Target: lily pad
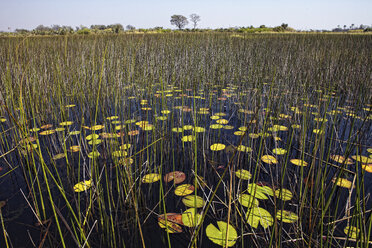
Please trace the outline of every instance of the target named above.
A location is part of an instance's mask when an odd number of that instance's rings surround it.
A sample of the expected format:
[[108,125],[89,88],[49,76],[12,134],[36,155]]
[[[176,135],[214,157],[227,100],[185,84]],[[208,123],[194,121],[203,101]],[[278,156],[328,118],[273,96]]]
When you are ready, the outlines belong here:
[[73,188],[75,192],[80,192],[85,191],[91,187],[92,185],[92,180],[88,180],[80,182],[75,185],[74,186]]
[[308,163],[303,160],[299,159],[291,159],[290,162],[295,165],[300,166],[304,166],[304,167],[308,165]]
[[211,144],[210,149],[213,151],[219,151],[224,150],[226,146],[224,144],[216,143],[212,145]]
[[194,192],[194,188],[195,189],[193,185],[189,184],[182,184],[184,185],[180,185],[176,187],[175,191],[175,195],[180,196],[184,196],[189,195]]
[[206,234],[209,239],[214,243],[223,247],[227,246],[229,247],[233,246],[236,242],[238,236],[236,231],[234,227],[231,225],[223,221],[217,221],[218,228],[214,224],[209,224],[206,229]]
[[238,200],[242,206],[250,208],[254,207],[258,207],[259,203],[259,202],[256,198],[251,195],[245,194],[241,194],[238,196]]
[[292,199],[293,195],[291,191],[287,189],[279,189],[275,191],[275,196],[280,199],[284,201],[287,201]]
[[298,219],[298,215],[293,212],[285,210],[278,210],[276,217],[279,221],[280,220],[285,223],[292,223],[297,221]]
[[283,155],[287,153],[287,150],[282,148],[275,148],[274,150],[273,148],[273,153],[277,155]]
[[365,156],[359,155],[355,156],[357,155],[351,157],[353,158],[353,159],[363,164],[365,164],[372,163],[372,158],[370,158]]
[[344,230],[344,233],[349,237],[354,239],[358,239],[357,238],[360,232],[360,229],[354,226],[346,226]]
[[182,201],[183,202],[185,206],[193,208],[202,208],[204,205],[204,201],[202,197],[193,195],[188,195],[183,198]]
[[344,156],[340,155],[332,155],[331,154],[330,159],[336,162],[341,164],[345,163],[346,165],[350,165],[354,163],[352,159],[348,158],[347,160]]
[[190,208],[183,212],[182,215],[182,222],[185,226],[190,227],[194,227],[200,224],[201,223],[202,215],[201,215],[198,213],[196,208]]
[[261,160],[265,163],[270,164],[276,164],[278,163],[277,159],[273,156],[269,155],[266,155],[262,156]]
[[164,181],[167,182],[172,182],[170,181],[174,180],[174,184],[178,184],[183,182],[184,180],[185,182],[186,177],[185,173],[184,173],[180,171],[174,171],[169,173],[164,176]]
[[151,173],[146,175],[142,178],[142,182],[145,183],[153,183],[159,181],[161,177],[159,174],[155,173]]
[[243,169],[240,169],[235,172],[235,173],[237,177],[243,180],[248,180],[252,178],[252,177],[251,173],[247,170]]
[[248,153],[253,151],[254,150],[250,147],[247,147],[243,145],[239,145],[237,148],[238,151],[244,152]]
[[252,208],[247,210],[247,214],[246,216],[248,224],[252,226],[254,228],[258,228],[258,225],[261,224],[264,228],[268,228],[269,226],[273,225],[274,221],[273,218],[270,213],[266,210],[262,208],[258,207],[254,207]]
[[169,233],[181,233],[182,231],[182,227],[179,225],[168,220],[168,217],[166,222],[165,218],[158,218],[158,225],[161,226],[159,227],[164,229]]
[[188,136],[183,136],[181,140],[184,142],[192,142],[194,140],[194,136],[192,135],[186,135]]
[[339,179],[333,178],[332,181],[334,183],[338,186],[350,189],[352,186],[354,187],[351,181],[348,180],[344,178],[337,178]]

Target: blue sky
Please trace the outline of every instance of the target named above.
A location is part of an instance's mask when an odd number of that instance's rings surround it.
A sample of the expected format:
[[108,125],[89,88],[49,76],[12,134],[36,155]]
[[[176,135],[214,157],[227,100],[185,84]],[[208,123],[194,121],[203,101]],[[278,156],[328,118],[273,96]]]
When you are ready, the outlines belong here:
[[175,28],[170,25],[170,16],[174,14],[180,14],[187,17],[194,12],[201,16],[200,28],[209,28],[244,26],[258,26],[262,24],[269,26],[277,26],[284,22],[297,29],[330,29],[339,26],[355,24],[359,26],[361,24],[372,25],[372,0],[283,0],[257,0],[253,1],[247,0],[202,0],[198,1],[194,0],[181,1],[177,0],[160,0],[156,1],[144,0],[121,1],[117,0],[66,0],[62,1],[52,0],[0,0],[0,30],[5,31],[20,28],[32,29],[41,24],[48,26],[53,24],[68,25],[73,27],[81,25],[89,26],[93,24],[106,24],[120,23],[124,26],[130,24],[138,28],[148,28],[158,26],[166,28]]

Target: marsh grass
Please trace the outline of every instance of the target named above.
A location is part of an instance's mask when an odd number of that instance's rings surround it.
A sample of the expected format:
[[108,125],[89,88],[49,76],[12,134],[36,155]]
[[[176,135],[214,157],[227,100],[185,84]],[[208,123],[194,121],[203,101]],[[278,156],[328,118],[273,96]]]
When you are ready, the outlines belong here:
[[[236,36],[227,34],[141,34],[47,37],[0,38],[0,69],[1,115],[6,120],[0,123],[1,166],[5,169],[0,175],[1,200],[9,200],[0,210],[4,247],[16,247],[21,245],[61,247],[136,247],[140,246],[209,247],[215,245],[205,234],[206,225],[220,220],[230,223],[238,232],[235,246],[304,247],[369,247],[372,222],[370,210],[371,174],[362,168],[364,164],[356,157],[351,166],[345,162],[354,156],[370,156],[367,151],[372,141],[371,110],[371,36],[364,35],[270,34]],[[186,183],[194,186],[193,197],[201,196],[206,203],[198,211],[202,217],[201,224],[195,227],[181,227],[182,234],[171,234],[173,221],[164,217],[165,230],[158,227],[158,215],[181,212],[187,210],[180,197],[174,195],[175,183],[163,181],[163,175],[176,170],[186,173]],[[238,195],[249,193],[255,198],[260,197],[259,191],[248,192],[253,183],[269,186],[275,193],[259,201],[259,206],[271,213],[273,221],[267,228],[250,226],[247,217],[255,210],[239,204]],[[74,192],[74,184],[91,179],[91,188],[79,193]],[[299,219],[288,224],[275,216],[292,211]],[[237,178],[234,173],[242,168],[253,174],[248,181]],[[161,174],[160,181],[148,184],[142,180],[149,173]],[[335,181],[347,178],[354,186],[348,189],[338,186]],[[221,128],[214,129],[210,126],[219,122],[211,119],[212,115],[226,120]],[[274,156],[277,162],[269,164],[261,159],[265,155]],[[210,147],[218,142],[227,148],[213,152]],[[282,200],[285,188],[294,195],[287,201]],[[344,231],[346,226],[359,228],[356,235]],[[282,155],[274,155],[273,148],[283,148],[286,152]],[[292,163],[293,158],[305,162],[308,166],[298,166]],[[344,161],[332,161],[334,155],[344,155]],[[55,130],[52,134],[42,135],[44,130]],[[98,138],[86,139],[90,134],[99,134]],[[275,125],[285,126],[284,130],[275,130]],[[252,149],[238,150],[241,145]],[[59,125],[70,120],[72,125]],[[41,128],[48,123],[54,127]],[[197,132],[196,126],[206,130]]]

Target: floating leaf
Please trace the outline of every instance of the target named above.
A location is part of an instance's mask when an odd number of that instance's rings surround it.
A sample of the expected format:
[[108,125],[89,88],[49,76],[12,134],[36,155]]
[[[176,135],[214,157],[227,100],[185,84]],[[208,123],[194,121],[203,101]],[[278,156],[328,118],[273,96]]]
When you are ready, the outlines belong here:
[[340,155],[331,155],[330,158],[331,159],[336,162],[341,164],[345,164],[344,163],[348,165],[350,165],[354,163],[352,159],[348,158],[347,160],[344,156]]
[[346,226],[344,230],[344,233],[349,237],[354,239],[358,239],[357,238],[360,232],[360,229],[354,226]]
[[228,124],[228,120],[224,119],[218,119],[216,122],[216,123],[221,124]]
[[192,130],[193,128],[193,126],[191,125],[184,125],[183,128],[183,130]]
[[235,173],[237,177],[243,180],[247,180],[251,179],[252,176],[250,172],[244,169],[240,169],[235,172]]
[[300,166],[306,166],[309,164],[303,160],[299,159],[291,159],[290,162],[295,165]]
[[124,158],[119,160],[119,164],[123,165],[128,166],[132,164],[134,163],[132,162],[134,162],[132,158]]
[[103,129],[105,127],[102,125],[95,125],[90,128],[92,131],[95,131]]
[[240,131],[245,132],[248,130],[248,127],[244,126],[242,126],[238,128]]
[[266,210],[262,208],[258,207],[254,207],[247,210],[247,214],[246,216],[248,224],[249,224],[254,228],[258,228],[258,224],[261,223],[261,224],[264,228],[268,228],[269,226],[273,225],[274,221],[273,218],[270,213]]
[[183,132],[183,128],[177,127],[176,128],[172,128],[172,132],[176,132],[179,133]]
[[320,135],[324,134],[324,131],[320,129],[313,129],[313,133],[316,134],[320,134]]
[[172,112],[169,110],[162,110],[161,113],[164,114],[168,114]]
[[189,184],[182,184],[184,185],[180,185],[176,187],[175,191],[175,195],[180,196],[185,196],[190,194],[194,192],[194,188],[195,189],[193,185]]
[[247,192],[256,198],[266,200],[264,199],[268,199],[268,198],[265,193],[267,191],[261,186],[256,185],[258,184],[252,183],[248,185],[248,187]]
[[58,160],[64,158],[65,158],[65,154],[64,153],[60,153],[58,154],[57,154],[53,156],[53,160]]
[[275,148],[274,150],[273,148],[273,153],[277,155],[283,155],[287,153],[287,150],[282,148]]
[[159,174],[155,173],[151,173],[146,175],[142,178],[142,182],[145,183],[153,183],[159,181],[161,177]]
[[338,186],[350,189],[352,186],[354,187],[351,181],[348,180],[344,178],[333,178],[332,181],[334,183]]
[[39,128],[43,129],[47,129],[53,127],[53,125],[51,124],[47,124],[43,125]]
[[248,153],[253,151],[254,150],[250,147],[247,147],[243,145],[239,145],[237,148],[237,150],[243,152],[247,152]]
[[221,118],[220,117],[215,115],[213,115],[209,117],[213,120],[217,120]]
[[120,118],[117,116],[111,116],[109,117],[105,118],[108,120],[114,120]]
[[87,142],[89,143],[87,144],[92,145],[97,145],[103,142],[101,141],[103,140],[98,139],[94,139]]
[[235,130],[234,135],[239,136],[245,135],[243,134],[246,132],[242,131],[236,131]]
[[222,129],[230,130],[234,128],[235,127],[230,125],[226,125],[222,127],[224,128]]
[[122,150],[119,150],[112,152],[112,156],[115,157],[126,157],[127,156],[127,152]]
[[85,191],[91,187],[92,185],[92,180],[85,180],[87,181],[83,181],[76,184],[73,188],[75,192],[80,192]]
[[204,201],[202,197],[193,195],[188,195],[183,198],[182,201],[183,202],[185,206],[193,208],[202,208],[204,205]]
[[259,135],[254,133],[249,133],[248,136],[253,139],[255,139],[259,138]]
[[226,146],[224,144],[216,143],[212,145],[211,144],[210,149],[213,151],[219,151],[224,150]]
[[359,155],[355,156],[357,155],[351,157],[353,158],[353,159],[363,164],[365,164],[372,163],[372,158],[370,158],[365,156]]
[[287,201],[292,199],[293,195],[291,191],[287,189],[279,189],[275,191],[275,193],[276,197],[284,201]]
[[80,146],[71,146],[69,149],[70,152],[76,152],[80,151]]
[[196,208],[190,208],[188,209],[182,213],[182,222],[185,226],[190,227],[194,227],[200,224],[203,216],[198,213]]
[[363,169],[367,172],[372,173],[372,164],[364,164],[362,165],[362,169]]
[[188,136],[183,136],[181,140],[184,142],[192,142],[194,140],[194,136],[192,135],[186,135]]
[[98,139],[99,137],[99,135],[97,134],[91,134],[87,136],[86,135],[86,140],[90,141],[91,140]]
[[90,158],[96,158],[100,156],[100,153],[97,151],[93,151],[89,153],[88,156]]
[[122,150],[126,150],[130,148],[131,146],[131,144],[122,144],[119,148]]
[[282,221],[283,222],[288,223],[292,223],[297,221],[298,219],[298,215],[290,211],[284,210],[278,210],[276,217],[277,219]]
[[167,229],[165,230],[169,233],[181,233],[182,231],[182,227],[179,225],[168,220],[168,215],[167,217],[167,221],[165,221],[165,218],[158,218],[158,225],[161,227],[159,228]]
[[155,118],[160,121],[164,121],[167,120],[167,116],[159,116]]
[[69,132],[69,135],[79,135],[81,132],[77,130],[75,131],[73,131]]
[[60,125],[63,126],[69,126],[73,124],[73,122],[71,121],[64,121],[66,122],[61,122]]
[[198,133],[205,132],[205,128],[201,127],[195,127],[194,130],[197,134]]
[[219,129],[223,128],[223,125],[219,124],[214,124],[210,125],[210,128],[213,129]]
[[209,239],[214,243],[223,247],[227,246],[229,247],[233,246],[236,242],[238,236],[236,231],[234,227],[231,225],[223,221],[217,221],[218,228],[212,224],[209,224],[206,229],[206,234]]
[[53,130],[46,130],[39,133],[41,135],[48,135],[53,134],[57,131]]
[[241,194],[238,196],[238,200],[242,206],[250,208],[255,207],[257,207],[259,205],[259,201],[254,197],[251,195],[245,194]]
[[55,129],[56,132],[60,132],[65,131],[65,128],[63,127],[59,127]]
[[186,178],[186,177],[185,173],[184,173],[180,171],[174,171],[169,173],[164,176],[164,180],[165,182],[169,182],[173,180],[174,180],[174,184],[178,184],[183,182]]
[[262,156],[261,160],[265,163],[270,164],[276,164],[278,163],[277,159],[273,156],[269,155],[266,155]]

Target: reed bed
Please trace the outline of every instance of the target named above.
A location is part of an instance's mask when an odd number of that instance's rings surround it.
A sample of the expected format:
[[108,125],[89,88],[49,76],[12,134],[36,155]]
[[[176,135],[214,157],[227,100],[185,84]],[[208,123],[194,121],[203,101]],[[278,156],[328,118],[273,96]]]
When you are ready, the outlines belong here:
[[171,33],[167,34],[139,34],[0,38],[0,129],[0,193],[1,247],[272,247],[369,247],[372,224],[371,210],[372,174],[372,35],[280,34],[235,35],[223,33],[203,33],[199,34]]

